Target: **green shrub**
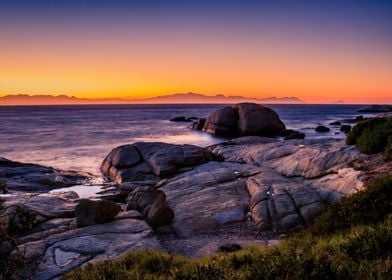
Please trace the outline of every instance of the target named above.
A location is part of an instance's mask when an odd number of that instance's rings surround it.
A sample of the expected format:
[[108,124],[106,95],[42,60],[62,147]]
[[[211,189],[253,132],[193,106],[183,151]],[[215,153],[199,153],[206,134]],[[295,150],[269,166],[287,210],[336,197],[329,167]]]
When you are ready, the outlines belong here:
[[260,247],[252,246],[234,253],[214,255],[201,259],[191,259],[158,251],[133,251],[124,256],[112,261],[102,261],[79,268],[62,278],[70,280],[105,279],[235,279],[367,279],[391,279],[392,273],[392,230],[391,201],[392,175],[374,180],[367,189],[330,206],[320,217],[310,229],[291,237],[277,246],[269,247]]
[[314,225],[310,229],[313,233],[322,234],[327,234],[343,230],[355,225],[376,223],[384,220],[384,218],[392,213],[392,175],[388,175],[381,178],[374,179],[367,188],[354,194],[351,196],[343,198],[338,202],[330,205],[326,211],[316,218]]
[[357,145],[358,149],[363,153],[368,154],[383,152],[391,142],[392,130],[392,117],[387,118],[375,118],[367,120],[360,122],[351,130],[347,136],[346,141],[347,145]]

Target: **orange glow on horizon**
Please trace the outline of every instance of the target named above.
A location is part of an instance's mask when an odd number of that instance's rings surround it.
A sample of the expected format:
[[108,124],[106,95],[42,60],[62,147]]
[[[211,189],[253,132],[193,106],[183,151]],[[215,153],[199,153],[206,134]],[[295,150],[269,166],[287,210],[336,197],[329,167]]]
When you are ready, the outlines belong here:
[[300,42],[283,38],[256,39],[252,42],[239,42],[230,45],[230,39],[203,38],[195,35],[185,39],[171,38],[167,39],[148,37],[143,40],[133,41],[128,38],[116,38],[116,42],[106,42],[99,38],[73,38],[72,42],[64,38],[43,38],[45,45],[40,41],[30,41],[28,46],[24,45],[23,41],[1,46],[0,61],[0,96],[11,94],[64,94],[81,98],[99,99],[104,98],[143,98],[182,92],[198,92],[208,95],[224,94],[257,98],[295,96],[309,103],[325,103],[343,100],[347,103],[392,103],[392,56],[389,49],[366,46],[357,46],[344,42],[333,42],[326,46],[321,42],[314,42],[309,38]]

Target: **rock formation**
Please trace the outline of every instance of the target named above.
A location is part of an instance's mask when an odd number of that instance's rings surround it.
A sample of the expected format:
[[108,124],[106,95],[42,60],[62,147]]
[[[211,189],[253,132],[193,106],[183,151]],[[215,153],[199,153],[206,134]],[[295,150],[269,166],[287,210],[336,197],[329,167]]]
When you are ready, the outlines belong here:
[[[0,160],[0,175],[11,194],[3,198],[3,208],[0,212],[2,231],[14,234],[15,248],[7,240],[0,244],[0,251],[15,262],[23,257],[23,269],[18,270],[16,278],[53,279],[81,265],[103,259],[115,258],[128,251],[148,248],[163,249],[166,235],[172,235],[179,240],[189,240],[200,235],[213,236],[232,225],[250,225],[262,232],[281,233],[294,231],[308,226],[327,204],[363,188],[363,172],[352,169],[352,162],[364,158],[355,147],[346,146],[342,140],[326,139],[309,140],[297,139],[287,141],[257,136],[245,136],[205,148],[189,145],[178,145],[162,143],[137,143],[114,148],[105,158],[101,167],[103,174],[113,181],[115,195],[111,196],[117,202],[80,200],[76,193],[43,194],[42,191],[79,183],[89,177],[40,166],[12,162],[4,159]],[[241,129],[249,129],[254,126],[245,123]],[[24,190],[36,190],[40,192],[28,192]],[[43,180],[47,174],[48,181]]]
[[240,103],[233,106],[227,106],[217,110],[210,115],[206,120],[203,126],[201,127],[200,123],[194,124],[192,128],[200,129],[209,133],[220,136],[233,137],[253,135],[264,136],[275,136],[280,132],[284,130],[285,126],[276,112],[271,109],[255,103]]

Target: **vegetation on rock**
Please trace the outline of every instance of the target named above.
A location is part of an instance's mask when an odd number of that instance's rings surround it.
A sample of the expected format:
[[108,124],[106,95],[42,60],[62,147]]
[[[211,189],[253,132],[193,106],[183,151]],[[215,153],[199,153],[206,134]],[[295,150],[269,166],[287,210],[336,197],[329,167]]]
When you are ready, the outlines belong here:
[[372,154],[386,151],[385,152],[387,157],[389,157],[391,152],[392,142],[392,117],[385,118],[374,118],[359,122],[348,134],[345,142],[349,145],[357,145],[358,149],[363,153],[368,154]]
[[98,262],[76,270],[64,276],[64,279],[344,279],[389,279],[392,275],[392,199],[392,174],[376,179],[364,190],[329,206],[325,212],[317,218],[313,226],[301,233],[295,235],[279,245],[271,247],[251,247],[232,253],[215,255],[201,259],[189,259],[185,257],[157,251],[134,251],[121,258],[115,260]]

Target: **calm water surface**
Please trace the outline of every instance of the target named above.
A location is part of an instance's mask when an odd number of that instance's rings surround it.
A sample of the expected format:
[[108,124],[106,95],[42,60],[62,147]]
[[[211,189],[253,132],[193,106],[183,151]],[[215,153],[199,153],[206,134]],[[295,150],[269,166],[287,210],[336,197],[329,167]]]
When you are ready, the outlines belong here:
[[[83,106],[14,106],[0,107],[0,156],[19,161],[37,163],[65,169],[82,170],[98,174],[99,165],[106,154],[116,146],[141,141],[159,141],[182,144],[191,144],[206,146],[223,141],[222,138],[214,137],[205,133],[186,129],[187,123],[181,123],[169,122],[170,118],[182,115],[189,117],[206,117],[215,110],[226,105],[85,105]],[[356,111],[364,105],[266,105],[276,110],[287,127],[303,131],[307,138],[324,137],[333,137],[344,138],[343,134],[337,134],[338,128],[332,129],[330,133],[318,134],[313,131],[318,124],[327,124],[333,120],[348,118],[359,115]]]

